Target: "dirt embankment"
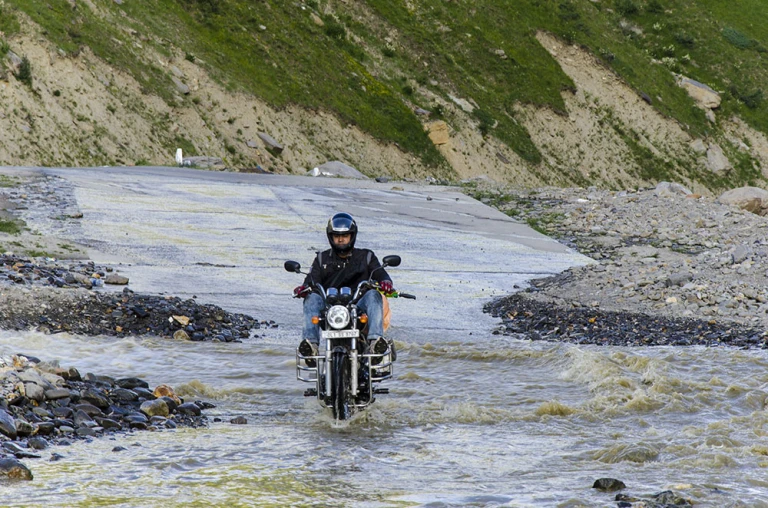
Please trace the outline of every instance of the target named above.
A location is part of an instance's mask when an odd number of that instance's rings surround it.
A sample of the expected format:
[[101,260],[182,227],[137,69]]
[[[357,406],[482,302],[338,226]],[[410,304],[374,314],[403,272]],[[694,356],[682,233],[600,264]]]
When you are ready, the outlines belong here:
[[[377,140],[326,112],[289,107],[277,111],[253,96],[230,91],[208,76],[203,66],[188,60],[179,48],[168,47],[170,57],[142,47],[146,60],[161,63],[168,73],[168,87],[174,88],[172,78],[183,83],[187,94],[178,89],[172,102],[144,94],[139,83],[129,75],[101,60],[85,47],[75,56],[63,56],[32,21],[23,20],[23,35],[10,39],[11,48],[21,48],[33,67],[32,87],[18,81],[10,71],[0,83],[0,166],[175,165],[176,147],[195,146],[199,155],[221,158],[228,169],[250,171],[260,168],[272,172],[302,174],[330,160],[340,160],[369,176],[424,179],[431,173],[416,157]],[[707,140],[693,140],[678,123],[666,118],[589,53],[542,33],[538,39],[575,83],[575,91],[563,91],[567,115],[519,104],[517,114],[545,159],[538,166],[527,163],[492,135],[483,137],[473,116],[461,107],[472,98],[448,98],[436,96],[426,88],[419,91],[445,110],[447,135],[438,145],[457,181],[484,176],[494,181],[528,188],[546,185],[599,185],[622,189],[650,184],[631,146],[617,132],[626,132],[655,157],[671,163],[672,176],[702,195],[709,192],[689,177],[697,171],[707,171]],[[756,164],[768,168],[768,139],[736,119],[718,119],[718,125],[726,134],[725,154],[749,148]],[[282,146],[280,154],[270,150],[259,134],[267,134]],[[434,119],[421,115],[426,130]]]

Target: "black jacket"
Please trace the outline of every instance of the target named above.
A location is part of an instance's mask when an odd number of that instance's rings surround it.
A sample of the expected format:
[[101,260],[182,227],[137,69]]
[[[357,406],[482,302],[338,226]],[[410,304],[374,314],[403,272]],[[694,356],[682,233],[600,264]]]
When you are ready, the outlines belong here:
[[310,272],[305,279],[304,285],[310,286],[313,280],[325,288],[334,287],[338,288],[349,287],[354,291],[359,283],[370,278],[371,274],[375,269],[374,280],[379,281],[392,280],[381,264],[372,250],[354,248],[350,256],[346,258],[341,258],[330,249],[318,253],[313,262]]

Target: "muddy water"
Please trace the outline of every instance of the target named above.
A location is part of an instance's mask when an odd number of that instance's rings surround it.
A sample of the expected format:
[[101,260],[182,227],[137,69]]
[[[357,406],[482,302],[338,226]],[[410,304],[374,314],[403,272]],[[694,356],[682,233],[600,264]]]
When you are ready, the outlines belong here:
[[[278,322],[280,327],[242,344],[183,343],[155,338],[121,339],[0,332],[0,350],[30,354],[87,372],[144,378],[152,384],[171,383],[185,398],[209,400],[218,406],[207,414],[221,420],[204,429],[138,433],[56,449],[65,459],[27,461],[36,476],[32,484],[3,485],[3,506],[476,506],[615,506],[614,496],[590,488],[596,478],[615,477],[627,483],[629,494],[650,495],[669,488],[702,506],[768,506],[768,422],[764,408],[768,394],[768,358],[764,352],[720,349],[622,349],[550,344],[494,335],[495,320],[479,312],[483,302],[533,277],[586,261],[577,255],[548,248],[525,230],[505,236],[501,218],[482,215],[471,203],[458,207],[453,194],[397,193],[398,206],[386,192],[359,193],[353,212],[365,227],[365,242],[378,252],[403,254],[403,265],[391,271],[397,286],[420,297],[417,301],[394,300],[392,336],[401,352],[389,396],[380,396],[372,410],[339,427],[313,401],[300,396],[307,386],[295,380],[293,353],[298,334],[299,305],[288,296],[297,278],[280,270],[285,258],[308,263],[325,240],[319,226],[352,190],[303,189],[298,200],[295,189],[238,182],[184,182],[147,174],[139,182],[127,175],[66,172],[85,219],[73,226],[31,210],[28,220],[44,233],[66,234],[92,246],[94,259],[120,259],[135,291],[181,293]],[[230,418],[245,415],[248,425],[231,425]]]
[[[534,343],[482,333],[434,337],[424,342],[399,339],[411,332],[402,328],[395,336],[401,351],[397,379],[390,384],[392,395],[380,397],[373,411],[337,428],[312,400],[301,398],[303,384],[293,381],[292,347],[280,338],[240,344],[181,344],[159,339],[123,340],[1,332],[0,346],[47,358],[54,350],[63,365],[75,365],[82,371],[121,375],[127,372],[146,378],[151,384],[171,383],[187,398],[210,400],[217,405],[208,415],[223,420],[207,429],[136,433],[113,440],[103,439],[56,450],[66,456],[58,462],[28,461],[36,476],[33,485],[7,485],[3,505],[92,506],[274,506],[311,504],[357,506],[611,506],[612,495],[590,489],[595,479],[607,476],[622,479],[633,494],[651,494],[670,488],[703,506],[767,506],[768,420],[764,411],[767,361],[764,353],[726,350],[672,349],[633,350]],[[248,425],[230,425],[227,420],[239,415],[247,417]],[[118,444],[128,450],[111,452]]]

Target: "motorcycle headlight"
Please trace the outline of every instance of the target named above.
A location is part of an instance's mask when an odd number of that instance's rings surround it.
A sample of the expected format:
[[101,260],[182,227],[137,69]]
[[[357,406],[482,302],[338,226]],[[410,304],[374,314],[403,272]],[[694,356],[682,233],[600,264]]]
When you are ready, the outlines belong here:
[[332,328],[337,329],[341,329],[345,327],[349,324],[350,319],[350,315],[348,310],[344,306],[336,305],[331,307],[328,311],[326,315],[326,319],[328,323]]

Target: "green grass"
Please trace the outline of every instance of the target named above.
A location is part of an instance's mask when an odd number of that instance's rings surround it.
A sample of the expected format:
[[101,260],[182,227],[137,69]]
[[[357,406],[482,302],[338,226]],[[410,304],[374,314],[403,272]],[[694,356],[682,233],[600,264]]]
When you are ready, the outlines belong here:
[[14,187],[20,184],[20,180],[18,178],[6,175],[0,175],[0,187]]
[[[67,0],[5,0],[0,15],[0,29],[9,36],[18,31],[17,9],[23,11],[45,28],[47,37],[71,56],[84,44],[105,60],[133,75],[146,91],[173,102],[176,95],[167,70],[147,55],[147,48],[166,58],[183,58],[202,66],[230,90],[251,93],[279,109],[294,104],[313,110],[327,110],[385,142],[393,143],[431,167],[438,178],[455,176],[426,135],[412,108],[421,107],[452,123],[451,113],[439,103],[451,101],[451,95],[476,105],[472,117],[479,133],[501,140],[535,168],[543,158],[516,113],[516,104],[529,104],[567,115],[562,93],[575,85],[534,37],[540,29],[588,49],[638,91],[648,95],[657,111],[678,121],[694,138],[719,134],[675,81],[671,71],[679,72],[724,93],[719,117],[740,116],[753,127],[768,133],[768,101],[764,101],[768,79],[768,13],[763,0],[744,0],[736,5],[724,0],[477,0],[472,2],[436,0],[368,0],[356,2],[255,2],[244,0],[149,0],[122,3],[96,0],[99,12],[106,13],[106,23],[91,12],[87,3],[78,3],[76,16]],[[655,161],[642,177],[658,178],[673,171]],[[168,145],[184,145],[186,153],[196,153],[193,145],[168,137]],[[188,98],[178,107],[196,107],[201,99]],[[649,158],[640,148],[630,147],[640,160]],[[752,179],[751,171],[739,170],[736,176]],[[322,27],[313,20],[311,13],[323,20]],[[175,56],[166,41],[179,49]],[[136,34],[114,29],[118,25]],[[165,128],[158,124],[158,136]]]
[[21,227],[16,221],[10,220],[0,219],[0,233],[5,233],[15,235],[19,234],[21,231]]

